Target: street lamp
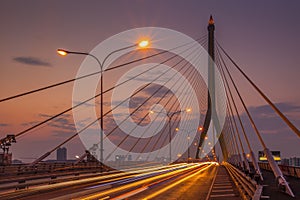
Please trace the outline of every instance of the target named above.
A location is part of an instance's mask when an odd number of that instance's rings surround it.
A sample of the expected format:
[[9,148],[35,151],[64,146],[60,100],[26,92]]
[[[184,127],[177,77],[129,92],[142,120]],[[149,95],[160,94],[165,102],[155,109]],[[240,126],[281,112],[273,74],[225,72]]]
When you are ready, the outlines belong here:
[[190,145],[190,133],[194,131],[200,131],[204,128],[200,127],[199,128],[190,130],[176,128],[175,130],[177,131],[182,130],[180,131],[185,131],[187,134],[187,139],[188,141],[187,146],[188,148],[187,147],[188,153],[188,159],[187,159],[189,163],[190,155],[190,147],[189,149]]
[[101,93],[100,100],[100,108],[101,106],[100,115],[100,124],[101,128],[100,135],[100,162],[103,163],[103,127],[104,129],[103,120],[103,69],[105,61],[113,54],[121,51],[124,50],[134,47],[146,48],[149,44],[149,41],[147,40],[143,40],[138,43],[125,47],[115,50],[109,53],[103,60],[103,62],[100,62],[100,61],[95,55],[85,52],[71,51],[63,49],[57,49],[57,53],[62,56],[65,56],[69,54],[85,55],[94,58],[97,62],[100,68],[100,79],[101,83],[100,92]]
[[[171,143],[172,138],[171,135],[171,123],[172,119],[175,115],[180,113],[182,112],[186,112],[188,113],[192,111],[191,108],[188,108],[184,110],[181,110],[173,112],[166,112],[166,116],[168,117],[168,121],[169,133],[169,159],[171,164],[172,158]],[[157,112],[152,110],[148,111],[150,112],[150,114],[156,113],[160,114],[161,113],[165,113],[163,112]]]
[[138,45],[142,48],[144,48],[148,46],[149,45],[149,41],[147,40],[142,40],[141,43],[140,41]]

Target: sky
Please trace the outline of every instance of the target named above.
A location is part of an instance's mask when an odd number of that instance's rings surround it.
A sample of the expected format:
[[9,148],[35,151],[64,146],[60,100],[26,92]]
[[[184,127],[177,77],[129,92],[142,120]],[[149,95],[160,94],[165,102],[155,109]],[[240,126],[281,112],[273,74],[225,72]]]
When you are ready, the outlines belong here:
[[[299,1],[294,0],[288,1],[237,1],[232,0],[224,1],[205,1],[191,0],[187,1],[171,0],[160,1],[156,0],[113,0],[109,1],[49,0],[44,1],[32,0],[23,1],[11,0],[1,0],[0,5],[0,92],[0,99],[13,95],[75,77],[78,69],[85,56],[77,56],[59,57],[56,53],[56,48],[64,48],[81,51],[88,52],[105,39],[120,32],[135,28],[152,26],[172,29],[183,33],[195,39],[207,33],[207,24],[210,14],[214,17],[216,29],[215,33],[216,39],[249,76],[298,128],[300,128],[299,57],[298,52],[300,25]],[[64,109],[72,106],[72,97],[73,83],[39,93],[0,103],[0,134],[1,138],[10,133],[14,134]],[[268,147],[272,150],[280,150],[283,157],[300,156],[300,140],[273,112],[259,96],[237,72],[233,71],[242,94],[255,120]],[[71,112],[44,127],[23,136],[11,148],[14,158],[28,162],[49,150],[76,131]],[[84,148],[78,137],[66,145],[70,159],[84,152]],[[261,149],[251,128],[247,126],[247,130],[256,152]],[[56,158],[54,153],[50,158]]]

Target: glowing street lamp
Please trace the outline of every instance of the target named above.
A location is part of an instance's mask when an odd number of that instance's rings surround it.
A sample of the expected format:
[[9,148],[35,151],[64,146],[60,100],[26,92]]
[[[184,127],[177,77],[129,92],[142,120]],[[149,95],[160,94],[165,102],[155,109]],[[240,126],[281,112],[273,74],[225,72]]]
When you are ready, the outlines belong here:
[[68,53],[66,50],[62,49],[58,49],[57,52],[58,54],[62,56],[66,56]]
[[139,47],[144,48],[148,46],[149,45],[149,41],[148,40],[144,40],[140,42],[139,41],[139,45],[138,43]]
[[100,124],[101,128],[100,137],[100,162],[103,163],[103,129],[104,125],[103,116],[103,67],[105,62],[108,58],[110,56],[115,53],[134,47],[138,47],[145,48],[149,45],[149,41],[148,40],[144,40],[140,42],[132,45],[115,50],[111,52],[104,58],[102,62],[94,55],[86,52],[83,52],[71,51],[63,49],[57,49],[57,53],[62,56],[67,56],[65,55],[71,54],[84,55],[92,57],[96,60],[100,68],[100,74],[101,80],[100,78],[101,83],[100,92],[101,93],[100,100],[100,108],[101,106],[100,115]]
[[[199,127],[196,129],[189,130],[176,128],[175,130],[178,132],[179,130],[184,131],[187,133],[187,137],[188,143],[187,142],[188,148],[188,162],[190,158],[190,133],[194,131],[199,131],[197,130],[201,131],[202,129],[202,127]],[[191,110],[192,109],[187,109],[186,112],[188,112],[188,110],[190,110],[189,113]],[[195,147],[197,144],[198,143],[195,143]]]
[[[169,158],[170,156],[169,160],[171,164],[172,158],[171,143],[172,138],[171,131],[171,123],[172,119],[175,115],[180,113],[182,112],[186,112],[188,113],[192,111],[192,109],[190,108],[186,108],[185,110],[181,110],[173,112],[167,112],[166,115],[168,118],[169,134]],[[158,112],[151,110],[148,112],[151,114],[157,113],[159,114],[161,113],[165,113],[163,112]],[[179,131],[179,128],[177,128],[174,130],[178,129]]]

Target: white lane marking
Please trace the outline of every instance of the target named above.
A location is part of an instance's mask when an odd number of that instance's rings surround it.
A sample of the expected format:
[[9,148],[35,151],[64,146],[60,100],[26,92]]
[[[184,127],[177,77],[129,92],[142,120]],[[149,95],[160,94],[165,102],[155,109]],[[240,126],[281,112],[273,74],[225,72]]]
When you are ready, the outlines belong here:
[[209,196],[212,198],[221,197],[229,197],[238,196],[232,193],[229,194],[223,194],[213,195]]
[[213,187],[214,189],[223,188],[232,188],[232,185],[225,185],[223,186],[217,186]]
[[219,190],[221,189],[214,190],[213,188],[212,192],[214,193],[225,192],[233,192],[233,189],[227,189]]

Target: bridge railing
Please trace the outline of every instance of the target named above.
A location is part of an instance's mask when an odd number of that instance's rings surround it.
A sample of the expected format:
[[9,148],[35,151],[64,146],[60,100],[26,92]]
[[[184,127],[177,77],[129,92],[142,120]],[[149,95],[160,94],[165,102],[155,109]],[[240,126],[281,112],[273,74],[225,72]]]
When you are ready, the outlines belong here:
[[259,200],[262,192],[263,186],[258,184],[257,182],[253,180],[248,176],[238,169],[229,163],[226,162],[224,165],[229,173],[233,181],[238,189],[240,194],[241,194],[242,199],[247,200],[253,199],[254,200]]
[[0,191],[12,189],[22,189],[37,185],[50,184],[71,180],[75,180],[86,177],[94,177],[95,173],[99,173],[102,171],[109,171],[100,165],[100,163],[94,162],[85,162],[83,163],[79,163],[75,165],[74,163],[40,163],[34,166],[26,165],[25,164],[4,166],[0,166]]
[[[282,165],[278,165],[282,172],[285,176],[291,176],[293,177],[300,178],[300,167],[292,166]],[[270,171],[272,170],[269,164],[270,163],[264,163],[260,162],[259,165],[260,168],[263,169]]]
[[49,173],[72,172],[82,172],[86,170],[89,170],[89,172],[94,171],[100,170],[100,164],[95,162],[85,162],[83,163],[79,163],[75,165],[74,163],[40,163],[36,165],[33,166],[24,164],[16,165],[0,166],[0,181],[2,177],[3,178],[10,176],[15,176],[13,177],[24,175],[33,175]]

